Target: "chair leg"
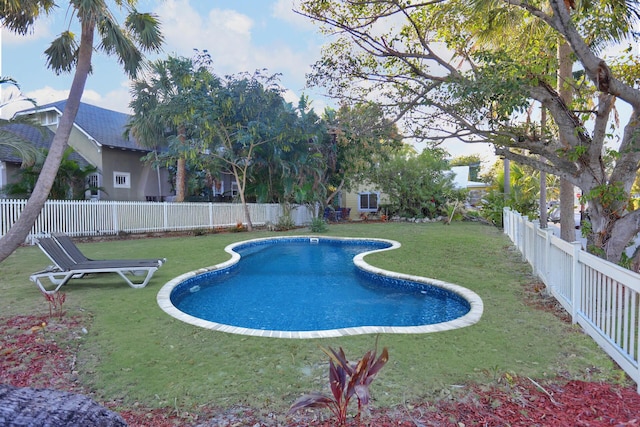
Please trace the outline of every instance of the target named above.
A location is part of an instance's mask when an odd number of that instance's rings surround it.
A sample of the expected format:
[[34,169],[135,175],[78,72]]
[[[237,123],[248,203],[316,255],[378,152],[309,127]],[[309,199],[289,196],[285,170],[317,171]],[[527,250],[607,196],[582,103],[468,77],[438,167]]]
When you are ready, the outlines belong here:
[[118,274],[127,282],[130,287],[138,289],[146,287],[146,286],[157,269],[156,267],[151,268],[145,268],[137,270],[132,270],[128,272],[133,274],[133,271],[142,271],[146,270],[147,272],[144,280],[140,283],[135,283],[128,277],[126,275],[124,271],[117,271]]
[[[30,278],[40,289],[43,293],[48,294],[54,294],[63,286],[73,277],[73,273],[49,273],[47,274],[40,274],[32,275]],[[42,282],[42,278],[47,278],[56,287],[52,290],[48,290]],[[63,276],[59,279],[54,276]]]

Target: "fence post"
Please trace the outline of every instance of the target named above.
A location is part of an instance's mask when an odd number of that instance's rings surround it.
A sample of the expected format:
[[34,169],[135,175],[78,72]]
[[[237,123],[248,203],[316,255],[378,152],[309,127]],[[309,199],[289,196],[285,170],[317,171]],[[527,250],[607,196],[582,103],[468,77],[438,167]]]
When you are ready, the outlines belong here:
[[550,277],[550,269],[551,243],[553,234],[548,227],[545,230],[544,250],[543,255],[544,253],[544,262],[543,260],[544,268],[544,274],[545,284],[549,287]]
[[504,207],[503,210],[503,232],[509,236],[512,241],[513,237],[510,232],[511,223],[510,208],[508,207]]
[[113,215],[114,232],[117,236],[118,235],[120,231],[118,221],[118,204],[113,202],[111,203]]
[[527,228],[528,216],[520,216],[519,233],[519,237],[520,249],[522,256],[522,261],[527,261],[527,236],[528,232]]
[[168,202],[164,201],[166,202],[163,202],[163,231],[167,232],[169,227],[168,222]]
[[572,322],[577,324],[577,313],[580,308],[582,291],[582,279],[580,262],[581,242],[576,241],[572,242],[573,250],[572,258],[571,291],[571,298],[570,298],[572,306],[571,310]]
[[540,220],[535,220],[531,223],[533,223],[533,241],[531,246],[533,251],[531,264],[532,263],[534,275],[539,276],[539,269],[540,271],[539,265],[540,261],[539,257],[540,251],[540,239],[538,236],[538,232],[540,229]]

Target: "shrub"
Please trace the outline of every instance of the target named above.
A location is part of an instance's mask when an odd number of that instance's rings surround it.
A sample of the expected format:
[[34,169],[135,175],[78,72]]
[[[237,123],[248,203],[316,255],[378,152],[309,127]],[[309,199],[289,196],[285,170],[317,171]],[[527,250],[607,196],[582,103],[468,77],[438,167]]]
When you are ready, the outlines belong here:
[[327,225],[323,218],[314,218],[311,223],[310,228],[311,232],[319,233],[327,231]]
[[295,224],[293,220],[290,215],[283,215],[278,218],[278,221],[275,227],[276,231],[285,231],[290,230],[295,228]]

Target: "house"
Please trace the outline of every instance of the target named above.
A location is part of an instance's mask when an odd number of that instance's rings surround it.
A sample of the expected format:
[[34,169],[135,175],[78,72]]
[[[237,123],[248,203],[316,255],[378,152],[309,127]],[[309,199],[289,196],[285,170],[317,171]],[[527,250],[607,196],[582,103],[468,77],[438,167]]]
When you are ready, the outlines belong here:
[[479,202],[484,194],[489,190],[490,186],[489,184],[483,182],[473,181],[470,180],[470,166],[451,166],[451,172],[454,176],[453,182],[456,189],[465,189],[469,190],[468,200],[471,205],[474,206]]
[[[349,217],[341,216],[341,219],[358,219],[366,216],[371,217],[377,214],[381,205],[388,203],[388,195],[378,190],[371,189],[371,186],[361,185],[353,190],[340,195],[337,201],[343,212],[349,212]],[[470,180],[470,166],[453,166],[450,172],[453,176],[453,184],[456,189],[465,189],[469,190],[469,194],[468,199],[470,204],[474,205],[479,202],[482,196],[490,188],[489,184]]]
[[343,220],[358,219],[367,216],[377,215],[381,204],[388,203],[388,196],[378,190],[371,189],[370,186],[360,185],[352,191],[346,192],[340,198],[341,204],[349,213],[349,218],[342,218]]
[[[166,169],[157,169],[146,163],[141,162],[141,158],[154,150],[139,146],[133,138],[124,138],[124,132],[130,116],[126,114],[106,109],[85,103],[81,103],[68,143],[85,162],[97,168],[97,172],[89,177],[90,187],[101,188],[86,197],[97,200],[142,201],[149,200],[164,200],[172,194]],[[43,138],[39,137],[39,132],[35,129],[30,133],[25,131],[23,137],[40,147],[49,147],[67,101],[63,100],[35,108],[21,111],[15,114],[33,116],[39,123],[48,129],[47,136]],[[0,152],[0,184],[9,182],[18,159],[6,152]]]

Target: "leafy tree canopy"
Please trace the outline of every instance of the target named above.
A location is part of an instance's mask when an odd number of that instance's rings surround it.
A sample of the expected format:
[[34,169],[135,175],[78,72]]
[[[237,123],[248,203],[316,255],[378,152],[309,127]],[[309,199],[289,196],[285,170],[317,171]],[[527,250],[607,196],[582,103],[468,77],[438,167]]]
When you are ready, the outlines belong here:
[[[471,143],[490,142],[496,147],[496,154],[564,179],[581,189],[589,204],[591,225],[589,236],[593,251],[617,263],[626,246],[640,230],[640,210],[628,210],[629,193],[640,161],[637,136],[640,131],[640,92],[630,71],[637,70],[638,59],[629,55],[620,60],[610,60],[598,56],[605,44],[629,34],[638,17],[638,1],[580,2],[579,7],[567,9],[565,0],[530,2],[515,0],[458,0],[418,3],[383,0],[374,2],[308,1],[301,3],[301,13],[319,22],[327,33],[337,35],[309,75],[309,83],[326,87],[330,94],[356,100],[378,98],[387,116],[396,119],[404,133],[436,144],[449,137]],[[616,100],[626,104],[632,111],[620,140],[616,163],[609,169],[603,159],[605,143],[613,142],[609,126],[615,125],[613,113]],[[567,41],[579,66],[572,78],[556,85],[558,39]],[[518,24],[504,30],[500,40],[487,43],[487,33],[501,21]],[[552,120],[542,128],[532,108],[538,105],[544,107]],[[576,96],[568,103],[556,89],[571,85]]]

